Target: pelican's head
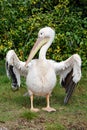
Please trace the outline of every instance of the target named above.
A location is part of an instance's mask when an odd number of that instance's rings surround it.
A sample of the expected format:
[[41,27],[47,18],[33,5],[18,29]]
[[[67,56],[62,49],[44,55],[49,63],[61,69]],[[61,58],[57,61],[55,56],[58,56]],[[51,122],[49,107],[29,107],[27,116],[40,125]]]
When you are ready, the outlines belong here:
[[43,45],[48,43],[48,41],[50,45],[54,39],[55,33],[55,31],[50,27],[46,27],[44,28],[43,28],[39,31],[37,40],[36,41],[32,49],[28,58],[28,60],[27,60],[25,65],[28,66],[26,65],[30,62],[37,52]]

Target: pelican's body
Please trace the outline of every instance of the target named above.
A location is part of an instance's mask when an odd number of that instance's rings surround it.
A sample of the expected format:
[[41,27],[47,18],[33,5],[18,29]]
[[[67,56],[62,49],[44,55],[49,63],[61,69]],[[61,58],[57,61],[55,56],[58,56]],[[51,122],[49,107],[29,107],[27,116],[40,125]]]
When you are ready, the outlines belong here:
[[27,76],[27,82],[26,80],[27,84],[28,88],[29,86],[29,91],[30,89],[33,94],[34,92],[34,95],[45,96],[49,93],[51,93],[56,83],[56,74],[54,69],[52,65],[49,61],[50,60],[45,60],[38,59],[34,60],[30,63],[32,64],[30,68]]
[[[38,111],[38,109],[33,107],[33,96],[36,95],[42,96],[46,96],[47,100],[47,107],[42,109],[50,112],[51,111],[56,111],[55,109],[50,107],[49,98],[52,91],[55,86],[56,82],[56,75],[59,74],[60,76],[61,84],[65,87],[67,95],[66,96],[64,102],[67,103],[70,97],[77,82],[80,80],[81,76],[81,60],[79,56],[80,55],[75,54],[71,56],[71,57],[64,61],[60,62],[59,63],[52,60],[47,60],[46,57],[46,53],[48,49],[52,43],[54,39],[55,34],[54,30],[49,27],[45,27],[40,30],[38,34],[38,38],[32,50],[31,51],[27,61],[26,62],[25,67],[31,61],[31,65],[28,69],[28,74],[26,79],[26,83],[28,88],[28,91],[30,95],[31,103],[31,110],[34,111]],[[40,48],[39,57],[40,58],[30,61],[34,56]]]

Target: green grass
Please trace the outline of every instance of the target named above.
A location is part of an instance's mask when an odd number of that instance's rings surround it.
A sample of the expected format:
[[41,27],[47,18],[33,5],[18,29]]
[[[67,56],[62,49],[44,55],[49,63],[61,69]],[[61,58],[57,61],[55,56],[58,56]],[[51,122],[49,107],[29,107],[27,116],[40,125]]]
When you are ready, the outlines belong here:
[[39,116],[38,115],[38,114],[30,111],[28,110],[27,110],[23,112],[21,116],[22,117],[28,120],[31,120]]
[[3,127],[5,127],[9,129],[10,130],[86,130],[87,128],[87,74],[86,70],[82,69],[82,76],[81,80],[75,90],[71,99],[67,105],[64,105],[63,101],[64,99],[65,94],[64,89],[60,87],[59,83],[58,82],[52,93],[51,99],[51,106],[55,108],[56,108],[57,111],[56,112],[48,113],[41,110],[41,108],[45,106],[46,104],[46,99],[43,97],[35,97],[34,100],[34,106],[39,108],[41,112],[35,113],[30,112],[30,101],[29,97],[23,97],[23,95],[27,90],[24,77],[23,79],[22,77],[22,84],[19,90],[15,92],[11,90],[11,83],[7,77],[6,75],[4,61],[0,61],[0,128]]

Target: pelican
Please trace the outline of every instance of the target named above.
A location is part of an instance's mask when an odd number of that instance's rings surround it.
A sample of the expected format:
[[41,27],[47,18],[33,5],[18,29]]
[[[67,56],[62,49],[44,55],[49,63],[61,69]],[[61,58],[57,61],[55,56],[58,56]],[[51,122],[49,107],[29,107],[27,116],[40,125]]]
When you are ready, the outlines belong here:
[[[20,88],[20,76],[24,76],[26,78],[28,72],[28,68],[25,67],[25,62],[19,60],[19,59],[16,54],[14,50],[9,50],[6,55],[6,71],[7,77],[12,79],[12,89],[14,90],[18,90],[16,89]],[[29,64],[30,66],[30,63]]]
[[[32,66],[28,67],[28,73],[26,79],[26,83],[28,90],[30,96],[31,106],[30,110],[36,112],[40,110],[38,108],[34,108],[33,101],[34,95],[42,96],[46,96],[47,104],[48,105],[44,108],[41,108],[44,110],[49,112],[57,110],[51,107],[50,106],[50,96],[54,87],[55,87],[57,79],[56,76],[59,75],[60,77],[60,81],[61,85],[65,88],[66,92],[66,95],[64,101],[65,105],[68,102],[76,85],[79,81],[81,78],[81,59],[79,55],[78,54],[74,54],[66,60],[61,62],[57,62],[49,59],[46,59],[46,53],[48,49],[51,45],[53,41],[55,36],[55,32],[52,28],[48,27],[45,27],[40,30],[38,34],[38,37],[30,53],[25,65],[27,68],[27,66],[31,61],[31,65]],[[40,48],[39,57],[38,59],[33,59],[33,58],[38,51]]]

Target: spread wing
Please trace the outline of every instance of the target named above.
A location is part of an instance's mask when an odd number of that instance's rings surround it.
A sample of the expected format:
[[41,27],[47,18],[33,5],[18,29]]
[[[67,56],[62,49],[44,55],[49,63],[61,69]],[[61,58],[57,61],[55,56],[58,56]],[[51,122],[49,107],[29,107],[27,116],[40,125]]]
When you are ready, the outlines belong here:
[[64,104],[67,104],[75,88],[77,84],[81,78],[81,59],[79,55],[77,54],[72,55],[71,57],[64,61],[58,63],[56,62],[52,63],[54,64],[54,67],[56,72],[60,77],[60,81],[61,85],[65,88],[66,95],[64,99]]
[[19,59],[16,54],[14,50],[9,50],[6,55],[6,64],[5,62],[6,68],[6,73],[8,78],[11,78],[12,84],[12,89],[16,90],[17,89],[20,87],[20,81],[21,83],[20,79],[20,75],[21,76],[27,77],[26,76],[28,72],[28,67],[29,67],[32,65],[31,62],[27,65],[29,66],[27,67],[25,67],[25,62],[19,60]]
[[18,70],[13,64],[12,59],[13,61],[14,54],[13,56],[14,52],[13,51],[9,51],[6,56],[6,63],[5,64],[7,77],[10,79],[11,78],[12,83],[12,87],[14,90],[18,89],[19,86],[20,88],[20,74]]

